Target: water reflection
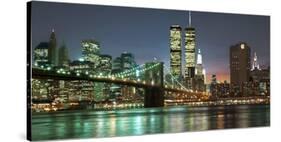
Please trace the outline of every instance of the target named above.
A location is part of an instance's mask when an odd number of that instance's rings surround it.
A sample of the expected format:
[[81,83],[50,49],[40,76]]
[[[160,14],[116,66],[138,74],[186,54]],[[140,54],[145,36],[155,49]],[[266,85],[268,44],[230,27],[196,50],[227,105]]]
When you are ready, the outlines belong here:
[[237,106],[215,107],[177,107],[161,108],[147,109],[125,110],[97,112],[96,111],[70,112],[60,112],[53,114],[34,114],[32,118],[32,135],[34,140],[58,139],[67,138],[78,138],[103,137],[137,135],[157,133],[169,133],[189,131],[196,131],[214,129],[233,128],[261,126],[268,126],[270,118],[269,115],[269,106],[265,105],[253,105],[251,106]]
[[216,117],[217,119],[217,126],[215,126],[219,129],[223,129],[224,127],[224,122],[225,124],[224,119],[224,115],[220,113],[218,113]]

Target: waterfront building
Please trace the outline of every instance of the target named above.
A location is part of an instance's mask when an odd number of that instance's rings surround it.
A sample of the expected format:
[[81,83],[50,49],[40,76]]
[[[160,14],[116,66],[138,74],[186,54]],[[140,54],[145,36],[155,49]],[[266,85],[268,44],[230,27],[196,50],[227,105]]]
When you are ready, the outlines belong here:
[[[71,81],[71,83],[72,87],[69,88],[71,93],[70,97],[69,97],[71,101],[78,101],[87,100],[89,101],[94,99],[94,83],[89,81],[77,80],[73,80],[75,81]],[[89,61],[85,61],[82,59],[80,60],[75,60],[71,62],[69,67],[70,69],[70,71],[75,72],[76,77],[77,76],[79,76],[82,74],[90,74],[94,75],[96,73],[93,69],[95,65],[96,64]]]
[[96,74],[96,71],[91,70],[93,69],[95,65],[96,64],[89,61],[85,61],[82,59],[79,60],[75,60],[70,63],[70,67],[69,67],[72,72],[73,70],[76,74],[80,73],[79,74],[83,73],[84,74]]
[[48,85],[46,80],[33,79],[32,82],[32,96],[31,96],[33,101],[38,101],[51,99],[49,97],[49,90]]
[[221,98],[230,97],[230,84],[226,82],[228,81],[223,81],[225,82],[219,82],[213,85],[213,91],[212,91],[213,93],[211,98],[216,98],[214,99]]
[[215,96],[217,93],[216,87],[217,81],[216,76],[214,73],[211,77],[210,90],[210,94],[211,92],[212,97],[216,97]]

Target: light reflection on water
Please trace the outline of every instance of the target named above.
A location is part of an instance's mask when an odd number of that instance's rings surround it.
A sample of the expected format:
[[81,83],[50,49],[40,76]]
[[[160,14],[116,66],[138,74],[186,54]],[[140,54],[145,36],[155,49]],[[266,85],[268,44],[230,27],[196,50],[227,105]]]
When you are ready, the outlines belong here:
[[72,138],[80,138],[103,137],[137,135],[159,133],[171,133],[189,131],[194,131],[229,128],[240,128],[260,126],[269,126],[270,117],[269,116],[269,105],[245,105],[243,106],[209,107],[188,107],[184,106],[178,107],[171,107],[147,109],[124,110],[112,111],[85,111],[65,112],[61,112],[49,114],[35,114],[32,118],[32,134],[33,140],[59,139]]

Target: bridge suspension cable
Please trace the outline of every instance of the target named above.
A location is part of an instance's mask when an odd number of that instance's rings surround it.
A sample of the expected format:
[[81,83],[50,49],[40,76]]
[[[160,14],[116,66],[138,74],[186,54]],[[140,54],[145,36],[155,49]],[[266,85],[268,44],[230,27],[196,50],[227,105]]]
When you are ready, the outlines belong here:
[[159,65],[159,63],[155,63],[157,64],[154,64],[150,66],[145,67],[144,68],[145,64],[140,65],[135,67],[131,69],[126,70],[122,72],[110,75],[113,77],[120,77],[122,78],[131,76],[136,75],[137,77],[137,72],[139,73],[143,73],[148,70],[153,69]]
[[[164,65],[164,68],[167,73],[171,76],[172,80],[174,80],[177,84],[178,85],[182,88],[187,91],[191,91],[187,89],[183,84],[179,82],[177,78],[172,75],[168,68]],[[169,83],[169,82],[165,80],[165,82]]]

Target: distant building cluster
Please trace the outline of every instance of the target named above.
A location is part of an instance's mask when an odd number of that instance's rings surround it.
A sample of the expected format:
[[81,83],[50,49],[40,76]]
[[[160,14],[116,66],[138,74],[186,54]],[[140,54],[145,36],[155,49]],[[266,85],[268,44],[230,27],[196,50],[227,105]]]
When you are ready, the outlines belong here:
[[224,97],[247,96],[270,95],[270,71],[269,67],[267,68],[260,68],[258,61],[258,57],[255,51],[252,61],[251,58],[251,49],[248,44],[244,42],[240,42],[230,47],[229,62],[230,60],[230,83],[224,82],[220,82],[216,81],[216,75],[212,75],[210,87],[210,91],[213,98]]
[[[231,46],[229,50],[229,58],[230,82],[225,82],[217,81],[216,73],[212,75],[210,85],[206,81],[206,71],[204,67],[202,52],[196,45],[196,30],[191,24],[191,14],[189,11],[189,24],[184,30],[178,25],[171,25],[169,31],[170,66],[163,76],[166,67],[162,63],[159,67],[155,61],[146,63],[142,65],[137,65],[134,55],[128,52],[124,52],[119,56],[114,59],[111,55],[101,54],[101,46],[99,42],[93,39],[86,39],[81,41],[81,58],[71,61],[69,57],[67,46],[64,41],[59,47],[54,30],[52,31],[48,42],[41,42],[33,49],[33,68],[65,75],[66,74],[71,75],[72,73],[76,76],[85,75],[91,78],[93,77],[98,78],[106,77],[116,81],[116,76],[122,79],[119,80],[140,83],[137,85],[145,84],[156,85],[164,88],[151,90],[133,86],[102,82],[95,82],[87,80],[73,80],[35,79],[32,80],[32,97],[33,103],[52,102],[65,103],[63,102],[72,103],[79,102],[80,104],[92,102],[96,105],[101,105],[101,108],[108,103],[124,102],[133,103],[143,103],[145,94],[150,94],[168,89],[165,93],[165,97],[171,102],[174,100],[183,102],[186,101],[199,101],[211,99],[215,100],[219,98],[233,97],[254,96],[262,95],[266,96],[270,94],[270,68],[261,68],[258,61],[258,57],[255,52],[251,61],[251,47],[245,42],[241,42]],[[197,95],[189,95],[193,93]],[[88,107],[91,105],[84,105]]]
[[[206,92],[206,91],[211,93],[213,98],[224,97],[236,96],[257,95],[269,95],[270,89],[269,67],[261,69],[257,58],[256,52],[251,63],[251,49],[247,43],[243,42],[234,45],[230,47],[229,62],[230,60],[230,83],[226,82],[220,82],[216,80],[216,74],[212,75],[210,84],[206,84],[206,71],[204,68],[202,60],[202,54],[200,49],[196,47],[196,35],[195,28],[191,26],[191,14],[189,11],[189,23],[187,28],[185,28],[182,32],[182,28],[178,25],[170,25],[170,72],[179,82],[183,83],[186,88],[193,91]],[[170,79],[172,83],[173,83],[173,79]],[[181,33],[184,32],[184,37]]]
[[[36,68],[48,70],[54,70],[65,73],[69,71],[75,72],[77,75],[82,74],[88,74],[104,76],[113,73],[118,73],[123,71],[129,69],[133,68],[137,66],[133,53],[124,52],[118,57],[113,60],[112,56],[100,53],[100,45],[97,41],[90,39],[85,40],[81,41],[82,53],[82,57],[76,60],[72,61],[69,58],[67,47],[64,41],[60,48],[58,48],[56,36],[53,29],[50,36],[49,42],[42,42],[37,45],[33,51],[33,68]],[[90,101],[101,102],[111,100],[111,101],[122,100],[129,100],[142,99],[141,95],[135,96],[138,90],[134,87],[128,87],[124,86],[105,83],[96,83],[88,81],[77,80],[69,81],[64,81],[62,80],[58,81],[50,79],[46,80],[38,79],[33,79],[32,84],[33,90],[32,95],[34,102],[38,101],[55,100],[59,102],[70,102],[81,101],[85,100]]]
[[251,68],[251,49],[247,43],[242,42],[237,44],[230,47],[230,81],[231,93],[235,95],[269,95],[270,89],[269,84],[270,86],[270,72],[269,67],[267,68],[261,69],[258,62],[256,53],[254,53],[254,56]]
[[[112,71],[113,74],[122,72],[126,70],[131,69],[137,66],[134,55],[132,53],[124,52],[122,53],[121,53],[120,57],[117,57],[113,60],[113,64]],[[123,86],[117,85],[112,85],[111,88],[111,94],[118,100],[122,100],[122,98],[125,100],[130,101],[128,100],[140,99],[141,95],[136,95],[134,94],[139,94],[138,89],[134,87]],[[135,80],[137,79],[135,78],[134,78]],[[111,99],[113,99],[112,97]]]

